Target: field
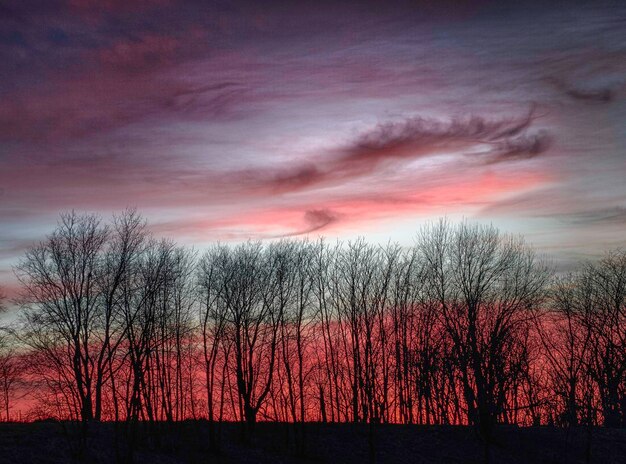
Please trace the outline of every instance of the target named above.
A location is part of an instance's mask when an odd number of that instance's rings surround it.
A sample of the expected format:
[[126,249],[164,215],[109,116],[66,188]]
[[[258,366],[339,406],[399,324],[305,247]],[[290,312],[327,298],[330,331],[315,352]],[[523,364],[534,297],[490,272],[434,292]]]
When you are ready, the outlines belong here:
[[[140,423],[132,454],[128,447],[131,432],[125,424],[104,423],[90,424],[84,442],[81,424],[66,422],[48,422],[0,424],[0,463],[94,463],[133,462],[142,464],[179,463],[359,463],[485,463],[485,447],[471,427],[378,425],[372,430],[367,424],[306,424],[304,452],[296,450],[292,424],[258,423],[252,440],[242,441],[238,424],[222,424],[220,452],[210,451],[208,422],[198,421],[173,424],[160,423],[151,428]],[[549,464],[584,463],[626,463],[626,430],[599,428],[562,429],[550,427],[521,428],[502,427],[497,430],[489,452],[489,463],[542,463]]]

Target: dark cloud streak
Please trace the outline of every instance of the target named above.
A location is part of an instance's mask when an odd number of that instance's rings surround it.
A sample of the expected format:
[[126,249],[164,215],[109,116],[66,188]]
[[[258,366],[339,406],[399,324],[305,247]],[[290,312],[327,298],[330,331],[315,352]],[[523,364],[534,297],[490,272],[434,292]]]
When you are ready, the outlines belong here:
[[556,78],[549,78],[548,82],[565,95],[576,101],[592,103],[606,104],[614,102],[617,98],[617,89],[615,86],[607,87],[585,87],[573,85],[562,79]]
[[551,144],[551,138],[546,130],[532,130],[534,118],[532,110],[526,117],[507,119],[491,119],[475,116],[444,121],[420,117],[409,118],[404,121],[380,124],[372,130],[362,134],[346,146],[331,150],[317,161],[270,172],[248,171],[239,174],[241,179],[278,193],[292,192],[351,180],[375,173],[379,168],[447,154],[463,155],[473,163],[482,164],[495,164],[533,158],[546,152]]
[[283,234],[275,238],[285,238],[298,236],[320,231],[337,222],[339,218],[338,218],[337,214],[328,209],[312,209],[305,212],[303,219],[306,226],[305,228],[291,233]]
[[565,214],[555,214],[556,218],[564,222],[574,225],[606,225],[610,224],[615,225],[622,225],[626,226],[626,207],[622,206],[616,206],[612,207],[606,207],[593,210],[576,211]]

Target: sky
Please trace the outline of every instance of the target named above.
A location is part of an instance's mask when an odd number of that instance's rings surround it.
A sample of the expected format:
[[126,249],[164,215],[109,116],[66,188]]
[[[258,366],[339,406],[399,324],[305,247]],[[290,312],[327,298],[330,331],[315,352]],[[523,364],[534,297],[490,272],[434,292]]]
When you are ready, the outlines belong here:
[[136,208],[147,218],[154,233],[200,248],[211,242],[301,236],[343,238],[363,237],[374,242],[396,241],[410,245],[421,224],[442,217],[492,223],[506,232],[519,233],[563,268],[626,243],[626,2],[411,1],[407,2],[223,2],[167,0],[0,0],[0,282],[11,294],[16,283],[12,269],[27,248],[52,231],[61,211],[95,212],[107,217],[128,207]]

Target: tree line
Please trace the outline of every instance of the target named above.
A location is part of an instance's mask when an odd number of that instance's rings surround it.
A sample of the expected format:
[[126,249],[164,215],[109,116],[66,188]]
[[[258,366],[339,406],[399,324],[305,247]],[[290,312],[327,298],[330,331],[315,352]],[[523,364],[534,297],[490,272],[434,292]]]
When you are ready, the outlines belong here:
[[94,215],[63,214],[55,231],[27,251],[15,270],[21,285],[18,324],[0,334],[0,406],[9,420],[11,399],[18,389],[29,387],[32,417],[54,417],[87,421],[175,421],[204,418],[212,425],[211,440],[218,440],[220,422],[241,421],[251,433],[257,420],[293,422],[299,440],[304,440],[305,421],[425,424],[473,424],[487,437],[496,424],[626,426],[626,252],[614,250],[595,263],[584,263],[572,274],[556,275],[522,238],[501,233],[495,227],[442,220],[421,228],[412,246],[368,244],[365,240],[330,243],[324,240],[287,240],[213,245],[202,253],[153,237],[139,213],[128,210],[106,222]]

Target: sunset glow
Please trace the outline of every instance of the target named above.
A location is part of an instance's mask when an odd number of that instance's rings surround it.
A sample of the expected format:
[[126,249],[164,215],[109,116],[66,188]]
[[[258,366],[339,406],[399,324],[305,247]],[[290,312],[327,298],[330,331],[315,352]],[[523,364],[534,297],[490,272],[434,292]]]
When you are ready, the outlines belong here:
[[359,0],[0,0],[0,463],[305,463],[595,463],[626,462],[626,2],[622,0]]
[[337,237],[377,234],[409,245],[418,224],[445,215],[494,222],[509,232],[521,232],[565,267],[575,258],[597,255],[601,249],[624,245],[626,187],[624,78],[626,58],[624,24],[613,20],[625,11],[602,1],[570,8],[541,4],[520,8],[495,2],[379,5],[283,4],[179,2],[166,0],[133,2],[72,0],[65,2],[5,2],[0,13],[0,176],[1,278],[10,289],[14,280],[11,267],[27,245],[41,239],[62,210],[96,211],[104,215],[129,206],[144,212],[154,230],[188,243],[315,234]]

